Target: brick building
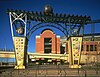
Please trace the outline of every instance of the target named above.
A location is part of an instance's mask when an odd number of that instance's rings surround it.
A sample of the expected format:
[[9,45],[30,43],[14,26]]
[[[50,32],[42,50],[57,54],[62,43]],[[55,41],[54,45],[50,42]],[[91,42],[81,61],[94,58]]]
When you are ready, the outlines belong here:
[[40,54],[49,53],[56,54],[60,54],[60,36],[55,34],[51,29],[46,29],[42,31],[41,34],[36,36],[36,53],[42,53]]
[[[42,31],[41,34],[36,36],[36,53],[45,54],[50,54],[48,53],[57,54],[69,54],[68,49],[68,41],[66,41],[66,37],[60,38],[60,36],[55,34],[51,29],[46,29]],[[85,63],[87,59],[88,62],[95,62],[96,60],[96,62],[100,60],[98,57],[99,55],[100,57],[100,36],[94,36],[94,40],[90,39],[93,37],[91,36],[84,36],[83,39],[82,46],[82,50],[81,55],[82,53],[81,62]]]
[[[55,34],[51,29],[46,29],[42,31],[41,34],[36,36],[36,53],[42,53],[40,54],[46,53],[61,54],[68,53],[68,42],[66,41],[66,37],[64,37],[60,38],[60,36]],[[82,48],[82,54],[100,54],[100,36],[94,36],[94,40],[92,42],[91,37],[93,36],[85,36],[83,37]]]
[[[100,36],[94,36],[94,40],[92,40],[92,36],[84,36],[83,38],[82,47],[81,56],[82,54],[81,58],[81,62],[84,63],[85,63],[87,59],[88,63],[95,62],[100,62],[100,56],[99,58],[100,54]],[[60,41],[61,44],[64,49],[62,49],[64,50],[60,52],[64,52],[61,54],[64,54],[65,51],[68,55],[69,54],[68,49],[68,42],[66,41],[66,37],[62,37]]]

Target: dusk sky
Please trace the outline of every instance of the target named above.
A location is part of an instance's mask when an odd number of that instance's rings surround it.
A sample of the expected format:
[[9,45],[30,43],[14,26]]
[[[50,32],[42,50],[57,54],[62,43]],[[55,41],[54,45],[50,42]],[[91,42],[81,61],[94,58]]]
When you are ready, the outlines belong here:
[[[0,0],[0,49],[4,49],[6,47],[8,49],[13,49],[13,43],[11,34],[10,23],[8,14],[6,13],[7,9],[23,10],[30,11],[35,11],[33,12],[38,11],[43,11],[45,5],[49,5],[48,4],[52,6],[54,14],[55,13],[61,13],[66,14],[64,13],[68,14],[81,15],[85,16],[83,15],[91,16],[92,21],[93,20],[100,19],[100,0]],[[31,52],[35,52],[35,36],[40,34],[41,32],[44,28],[42,28],[37,30],[32,34],[32,35],[29,40],[28,51]],[[51,28],[55,33],[56,34],[61,36],[65,36],[64,35],[61,31],[57,30],[59,29]],[[100,23],[96,24],[95,25],[95,33],[100,33]],[[90,33],[91,31],[90,26],[92,25],[85,25],[85,33]]]

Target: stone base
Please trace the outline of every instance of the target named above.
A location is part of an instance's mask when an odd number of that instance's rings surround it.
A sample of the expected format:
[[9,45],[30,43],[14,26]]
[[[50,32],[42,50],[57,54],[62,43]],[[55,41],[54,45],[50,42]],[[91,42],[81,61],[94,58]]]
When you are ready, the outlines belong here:
[[15,69],[25,69],[25,66],[15,66],[14,70]]
[[69,68],[81,68],[81,65],[69,65]]

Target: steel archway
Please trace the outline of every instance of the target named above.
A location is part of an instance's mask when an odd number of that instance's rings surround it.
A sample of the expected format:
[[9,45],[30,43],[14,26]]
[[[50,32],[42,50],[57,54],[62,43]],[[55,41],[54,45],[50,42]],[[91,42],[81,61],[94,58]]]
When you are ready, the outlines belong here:
[[[27,38],[29,39],[32,34],[37,30],[44,27],[48,27],[45,25],[43,25],[39,27],[34,29],[34,30],[31,31],[30,36],[29,34]],[[60,30],[65,36],[67,36],[65,32],[59,28],[53,25],[49,25],[49,27],[53,27]]]
[[60,24],[56,23],[50,23],[46,22],[44,23],[39,23],[35,25],[31,28],[27,34],[27,38],[29,38],[32,34],[33,32],[41,28],[46,27],[53,27],[60,30],[66,37],[67,35],[68,34],[66,30],[68,29],[64,27]]

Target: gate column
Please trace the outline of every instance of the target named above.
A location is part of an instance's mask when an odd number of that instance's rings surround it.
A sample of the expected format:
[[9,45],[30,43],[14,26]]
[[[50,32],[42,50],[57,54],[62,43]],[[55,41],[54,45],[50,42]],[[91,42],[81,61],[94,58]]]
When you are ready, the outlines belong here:
[[69,67],[72,68],[81,68],[80,61],[81,57],[81,53],[82,41],[82,37],[80,37],[74,36],[76,37],[73,36],[69,38],[68,41],[68,45],[69,59]]
[[27,47],[28,41],[26,35],[26,30],[27,16],[25,13],[18,14],[14,12],[9,12],[10,22],[12,37],[14,45],[15,56],[16,60],[16,64],[15,69],[25,69],[27,56]]

